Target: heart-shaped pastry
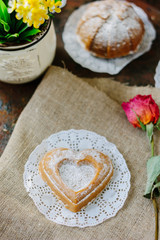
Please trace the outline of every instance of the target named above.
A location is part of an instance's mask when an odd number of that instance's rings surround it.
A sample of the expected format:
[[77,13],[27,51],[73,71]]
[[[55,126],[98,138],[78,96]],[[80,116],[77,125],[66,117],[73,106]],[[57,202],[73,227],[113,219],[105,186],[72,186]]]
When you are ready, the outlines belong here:
[[59,200],[61,200],[66,208],[73,212],[76,212],[86,205],[92,200],[103,190],[110,180],[113,174],[113,168],[112,163],[108,156],[98,151],[93,149],[89,149],[79,152],[75,152],[69,149],[65,148],[56,148],[46,154],[40,162],[39,165],[39,171],[42,178],[48,185],[54,193]]

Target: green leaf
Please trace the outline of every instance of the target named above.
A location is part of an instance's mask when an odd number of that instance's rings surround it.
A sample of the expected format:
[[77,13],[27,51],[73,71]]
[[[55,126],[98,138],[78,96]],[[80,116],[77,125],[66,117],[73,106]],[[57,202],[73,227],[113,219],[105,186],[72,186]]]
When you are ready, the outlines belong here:
[[10,0],[3,0],[3,1],[8,8],[8,1]]
[[12,33],[17,32],[18,32],[16,29],[16,24],[18,21],[15,16],[15,11],[11,13],[10,14],[11,24],[10,25],[11,31]]
[[25,38],[25,41],[32,42],[32,40],[28,38]]
[[150,143],[152,141],[153,133],[154,126],[152,122],[146,125],[147,136],[149,137]]
[[19,31],[19,35],[27,29],[28,29],[28,25],[26,23],[25,26]]
[[0,40],[0,44],[2,44],[6,43],[6,40]]
[[25,40],[24,39],[29,37],[32,36],[33,36],[39,33],[40,32],[42,32],[38,29],[33,28],[33,29],[30,30],[30,29],[24,32],[20,35],[21,40]]
[[53,13],[50,13],[48,14],[51,19],[55,19],[53,18],[55,17]]
[[9,32],[10,28],[11,27],[7,24],[9,23],[7,23],[1,19],[0,18],[0,22],[3,26],[5,31],[8,32]]
[[157,126],[157,129],[160,130],[160,127]]
[[10,14],[8,12],[7,6],[5,4],[2,0],[0,0],[0,19],[3,20],[10,25],[11,23]]
[[160,123],[160,116],[159,118],[156,125],[159,125]]
[[5,35],[6,33],[4,30],[4,28],[2,24],[0,24],[0,34]]
[[19,34],[17,33],[13,34],[9,34],[7,35],[7,39],[14,38],[18,38],[19,36]]
[[148,198],[152,197],[151,196],[151,193],[154,186],[154,182],[155,183],[157,179],[160,174],[160,156],[153,156],[155,157],[151,157],[147,162],[147,182],[146,187],[145,194],[144,196]]
[[159,131],[160,129],[160,127],[158,126],[160,123],[160,116],[156,124],[156,126],[158,129]]
[[16,18],[16,21],[15,28],[17,32],[18,32],[23,28],[27,26],[28,27],[26,23],[24,23],[22,19],[18,20]]

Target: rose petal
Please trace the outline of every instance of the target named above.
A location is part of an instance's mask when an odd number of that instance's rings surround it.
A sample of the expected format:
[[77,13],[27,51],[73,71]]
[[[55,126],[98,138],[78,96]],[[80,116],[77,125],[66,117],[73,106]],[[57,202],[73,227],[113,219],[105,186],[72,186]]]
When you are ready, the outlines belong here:
[[137,117],[139,117],[141,122],[145,125],[150,124],[148,123],[153,122],[155,125],[159,118],[159,108],[158,106],[153,99],[151,95],[138,95],[131,99],[130,100],[130,101],[126,103],[122,103],[122,107],[124,110],[130,123],[135,127],[140,127]]

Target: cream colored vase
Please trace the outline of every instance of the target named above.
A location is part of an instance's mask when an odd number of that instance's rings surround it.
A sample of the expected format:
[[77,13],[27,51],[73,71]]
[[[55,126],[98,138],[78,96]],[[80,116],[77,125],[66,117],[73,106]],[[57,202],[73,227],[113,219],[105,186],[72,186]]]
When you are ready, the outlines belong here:
[[41,35],[40,37],[36,39],[31,43],[17,46],[4,47],[0,47],[0,80],[4,82],[10,83],[17,84],[25,83],[33,80],[40,76],[47,68],[50,64],[51,65],[55,55],[56,45],[56,36],[53,21],[50,21],[46,29]]

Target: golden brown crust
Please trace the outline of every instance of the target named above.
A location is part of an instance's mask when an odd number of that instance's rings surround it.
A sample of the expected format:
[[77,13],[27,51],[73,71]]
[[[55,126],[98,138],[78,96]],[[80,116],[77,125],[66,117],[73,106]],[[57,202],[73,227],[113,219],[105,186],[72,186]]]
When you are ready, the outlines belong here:
[[90,3],[86,11],[80,20],[77,27],[77,36],[79,41],[85,49],[89,51],[94,55],[98,57],[105,58],[115,58],[125,56],[133,53],[137,51],[139,46],[142,41],[144,34],[144,25],[142,21],[129,3],[123,1],[111,0],[106,0],[104,1],[98,1]]
[[[51,189],[57,198],[63,202],[65,207],[71,211],[76,212],[80,210],[81,208],[85,206],[99,194],[103,190],[110,180],[113,174],[113,167],[110,159],[105,155],[95,150],[90,150],[88,149],[81,152],[82,156],[77,160],[75,160],[75,164],[79,165],[83,163],[89,163],[93,166],[96,171],[94,176],[88,186],[82,189],[75,191],[71,189],[63,182],[61,177],[59,173],[59,167],[64,163],[62,162],[67,160],[62,158],[56,162],[56,157],[57,152],[63,155],[64,152],[71,151],[70,149],[62,148],[57,148],[59,149],[54,149],[46,154],[39,164],[39,172],[42,178],[47,184]],[[54,168],[52,170],[49,164],[50,164],[51,160],[54,164]]]

